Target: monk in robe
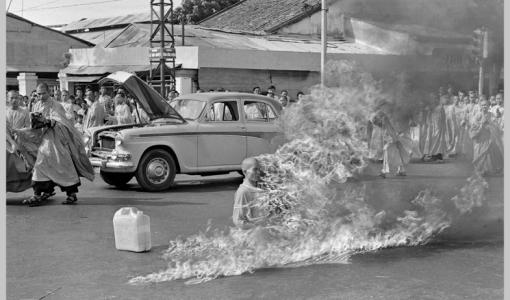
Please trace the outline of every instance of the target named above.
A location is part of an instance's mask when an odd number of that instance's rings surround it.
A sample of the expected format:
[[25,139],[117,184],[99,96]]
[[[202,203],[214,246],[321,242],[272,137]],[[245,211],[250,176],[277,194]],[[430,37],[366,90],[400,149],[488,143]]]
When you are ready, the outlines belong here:
[[370,120],[367,132],[369,141],[373,140],[372,134],[373,134],[375,128],[379,128],[382,134],[383,146],[382,150],[383,154],[383,167],[379,175],[384,178],[391,172],[396,172],[396,176],[405,176],[405,165],[409,163],[412,150],[405,148],[398,134],[392,125],[387,115],[382,110],[378,110],[370,119]]
[[457,119],[457,115],[456,111],[458,102],[461,100],[456,96],[452,96],[452,103],[447,103],[444,107],[445,112],[446,130],[446,141],[447,147],[446,154],[448,157],[452,156],[456,156],[458,153],[459,124]]
[[[41,140],[34,142],[38,144],[36,160],[33,167],[32,184],[34,195],[23,202],[31,206],[37,206],[43,204],[45,200],[54,195],[54,187],[59,186],[67,195],[67,199],[61,204],[74,204],[77,200],[78,187],[80,183],[80,177],[84,177],[91,181],[94,179],[94,171],[85,152],[85,147],[82,141],[81,135],[77,132],[72,123],[66,116],[65,110],[60,103],[50,98],[48,87],[45,83],[40,83],[36,90],[39,101],[33,106],[32,129],[17,131],[18,138],[30,140],[30,134]],[[34,136],[34,132],[39,133]]]
[[89,107],[84,117],[83,130],[88,129],[86,128],[102,126],[103,127],[106,115],[105,113],[104,106],[97,101],[96,100],[91,90],[86,92],[86,97],[85,99]]
[[504,150],[502,140],[502,133],[498,125],[494,121],[490,112],[488,103],[485,99],[480,102],[480,111],[474,118],[470,131],[470,135],[473,139],[474,151],[473,163],[475,170],[479,172],[483,175],[498,174],[503,171],[504,161]]
[[30,127],[30,116],[28,111],[20,107],[20,103],[21,99],[17,91],[9,91],[7,95],[7,102],[9,105],[6,111],[6,121],[9,126],[14,129],[26,128]]
[[116,120],[116,124],[122,125],[123,124],[133,124],[134,122],[131,111],[129,106],[126,102],[126,100],[123,95],[119,94],[118,93],[115,97],[115,111],[114,115]]
[[446,116],[444,108],[444,103],[440,102],[438,103],[437,97],[433,96],[434,102],[438,104],[429,112],[426,121],[427,126],[423,149],[423,153],[426,158],[430,158],[434,157],[442,161],[443,156],[447,154],[447,142],[446,137],[447,133],[446,128]]

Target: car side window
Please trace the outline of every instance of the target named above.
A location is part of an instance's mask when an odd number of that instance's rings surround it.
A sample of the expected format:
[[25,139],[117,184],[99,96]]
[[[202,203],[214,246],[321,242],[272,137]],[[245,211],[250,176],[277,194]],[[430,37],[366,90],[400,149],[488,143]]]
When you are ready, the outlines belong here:
[[219,101],[211,104],[207,113],[207,121],[211,122],[234,121],[238,121],[237,106],[237,101]]
[[266,103],[254,101],[244,101],[244,109],[245,117],[247,121],[269,122],[276,119],[276,115],[272,107]]

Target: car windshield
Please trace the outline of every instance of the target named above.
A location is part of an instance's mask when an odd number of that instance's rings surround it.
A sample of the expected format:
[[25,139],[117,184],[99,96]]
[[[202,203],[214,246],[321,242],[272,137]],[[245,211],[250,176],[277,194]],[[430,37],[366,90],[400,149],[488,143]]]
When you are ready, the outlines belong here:
[[195,120],[199,117],[206,103],[205,101],[186,99],[179,99],[171,102],[170,104],[184,119]]

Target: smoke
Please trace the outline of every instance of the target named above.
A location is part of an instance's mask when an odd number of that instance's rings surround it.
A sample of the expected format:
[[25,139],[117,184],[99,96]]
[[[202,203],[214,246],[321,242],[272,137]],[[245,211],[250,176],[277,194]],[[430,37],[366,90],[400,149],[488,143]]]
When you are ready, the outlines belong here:
[[289,141],[274,153],[259,156],[262,172],[259,185],[263,192],[256,205],[258,211],[266,215],[265,221],[250,229],[229,228],[223,231],[209,226],[207,230],[183,239],[171,241],[168,249],[163,256],[168,262],[167,269],[151,274],[133,278],[128,282],[136,284],[182,279],[188,279],[187,283],[198,283],[224,276],[238,275],[269,267],[290,267],[321,263],[348,263],[351,255],[390,247],[423,245],[450,226],[455,219],[483,203],[487,183],[477,174],[470,177],[458,195],[450,199],[442,199],[431,190],[420,191],[409,203],[410,207],[405,210],[391,213],[378,209],[366,201],[366,186],[360,182],[350,184],[367,165],[367,144],[364,138],[365,126],[370,116],[382,101],[397,103],[406,90],[405,85],[389,85],[374,79],[351,63],[342,61],[331,65],[330,72],[339,80],[329,88],[314,88],[308,97],[286,110],[280,119],[282,129]]

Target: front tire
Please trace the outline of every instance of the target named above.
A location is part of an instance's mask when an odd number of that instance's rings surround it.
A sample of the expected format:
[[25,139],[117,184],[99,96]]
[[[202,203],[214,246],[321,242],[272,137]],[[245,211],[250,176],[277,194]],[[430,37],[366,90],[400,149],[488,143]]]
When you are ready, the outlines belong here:
[[174,159],[167,151],[160,149],[153,149],[144,154],[139,164],[136,174],[137,181],[144,191],[155,192],[166,190],[170,188],[174,181],[176,173],[176,167]]
[[105,181],[107,184],[112,185],[121,188],[126,187],[127,183],[134,177],[134,173],[118,173],[108,172],[100,170],[100,175],[104,182]]

